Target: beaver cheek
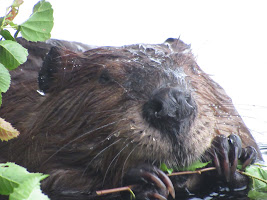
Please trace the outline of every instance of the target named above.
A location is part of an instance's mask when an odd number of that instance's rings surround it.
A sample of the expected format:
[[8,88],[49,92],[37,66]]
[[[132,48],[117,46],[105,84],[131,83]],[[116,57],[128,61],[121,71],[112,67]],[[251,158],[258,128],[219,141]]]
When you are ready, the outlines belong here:
[[[143,109],[143,118],[153,127],[165,133],[165,132],[176,135],[185,131],[181,130],[181,125],[187,121],[190,121],[196,110],[196,106],[190,95],[185,92],[180,90],[176,88],[172,88],[166,87],[168,88],[161,88],[155,91],[152,95],[150,99],[144,104]],[[186,130],[190,129],[186,126]],[[189,126],[190,123],[185,123]]]

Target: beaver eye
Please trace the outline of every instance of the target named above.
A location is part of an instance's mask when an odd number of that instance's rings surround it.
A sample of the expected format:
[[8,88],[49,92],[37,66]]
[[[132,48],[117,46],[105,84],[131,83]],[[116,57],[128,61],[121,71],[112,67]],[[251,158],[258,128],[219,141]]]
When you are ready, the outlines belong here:
[[112,79],[111,78],[109,72],[105,70],[106,71],[103,71],[99,77],[99,83],[103,84],[107,84],[107,83],[111,82]]

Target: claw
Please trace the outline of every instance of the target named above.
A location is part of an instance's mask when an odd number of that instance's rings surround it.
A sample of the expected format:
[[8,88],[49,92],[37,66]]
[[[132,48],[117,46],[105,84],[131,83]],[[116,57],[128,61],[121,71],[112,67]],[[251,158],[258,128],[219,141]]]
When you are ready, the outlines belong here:
[[229,153],[229,161],[231,164],[230,173],[230,177],[234,177],[235,172],[237,167],[238,162],[238,158],[240,158],[242,151],[242,142],[239,136],[233,134],[228,137],[229,139],[230,150]]
[[244,160],[242,167],[242,171],[243,170],[249,165],[254,163],[257,157],[257,152],[255,148],[251,146],[249,146],[247,147],[242,150],[242,155],[240,156],[244,158],[241,159]]
[[[216,146],[216,151],[218,151],[214,154],[219,154],[219,155],[218,159],[222,166],[222,170],[226,179],[227,182],[231,181],[230,180],[230,167],[228,154],[229,150],[230,146],[229,148],[228,139],[224,136],[217,136],[214,141]],[[217,168],[217,169],[220,175],[222,173],[220,168],[221,167]],[[220,166],[220,164],[218,165]]]
[[156,186],[163,191],[166,190],[166,187],[162,181],[156,176],[148,172],[145,171],[141,173],[142,178],[143,177],[150,182],[156,183],[155,184]]
[[[148,165],[140,165],[139,167],[135,168],[131,168],[125,175],[123,180],[123,184],[126,185],[133,185],[134,187],[132,188],[135,193],[136,191],[136,198],[139,199],[150,199],[167,200],[169,193],[175,200],[175,193],[173,185],[171,181],[167,175],[159,169],[157,167]],[[128,195],[125,199],[130,197],[127,193],[126,195]]]
[[175,192],[174,187],[171,181],[167,175],[160,170],[158,168],[157,171],[159,178],[161,178],[161,179],[167,187],[167,188],[169,192],[173,198],[174,200],[175,198]]
[[213,148],[211,150],[211,155],[213,159],[213,162],[217,170],[219,175],[221,176],[223,175],[226,181],[229,185],[235,186],[239,178],[237,176],[236,170],[238,162],[238,158],[239,159],[243,162],[242,170],[243,169],[254,162],[256,162],[255,161],[257,157],[257,152],[254,147],[249,146],[245,148],[242,148],[242,142],[239,136],[234,134],[232,134],[227,137],[223,136],[224,135],[219,135],[214,138],[212,144]]
[[220,152],[222,156],[223,161],[222,164],[223,169],[225,178],[226,178],[226,181],[229,182],[230,180],[230,168],[228,155],[228,151],[224,149],[223,148]]
[[222,173],[219,159],[217,154],[215,150],[214,149],[212,153],[213,159],[213,161],[219,175],[222,175]]
[[230,163],[232,163],[231,167],[230,168],[230,177],[233,177],[235,173],[237,166],[238,162],[238,158],[237,153],[238,155],[238,150],[235,146],[233,150],[231,150],[230,155],[232,158],[230,161]]

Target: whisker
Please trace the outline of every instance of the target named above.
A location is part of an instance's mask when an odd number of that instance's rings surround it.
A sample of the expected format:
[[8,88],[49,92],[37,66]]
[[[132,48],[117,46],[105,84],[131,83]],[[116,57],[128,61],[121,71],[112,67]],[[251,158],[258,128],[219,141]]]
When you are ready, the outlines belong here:
[[129,93],[128,92],[127,88],[126,88],[121,84],[115,80],[112,80],[117,84],[123,89],[125,93]]
[[126,163],[130,156],[138,146],[137,144],[130,152],[126,158],[123,165],[122,169],[121,180],[121,184],[122,186],[122,181],[124,173],[124,171]]
[[63,149],[72,143],[82,138],[83,137],[88,135],[94,132],[107,127],[116,123],[120,121],[122,121],[126,119],[122,119],[114,122],[112,122],[110,123],[97,128],[83,134],[72,140],[66,144],[64,145],[60,148],[54,153],[43,162],[42,164],[44,164],[48,161],[54,156],[58,153]]
[[124,128],[120,128],[122,129],[116,130],[111,133],[105,138],[101,141],[94,145],[96,147],[104,142],[108,139],[115,135],[115,133],[120,132],[122,130],[124,130]]
[[101,154],[109,148],[120,141],[121,139],[121,138],[117,140],[112,143],[103,149],[92,158],[91,160],[86,166],[83,172],[81,177],[83,177],[88,168],[93,161]]
[[115,160],[121,153],[126,147],[129,147],[127,146],[131,143],[130,142],[126,144],[116,155],[112,160],[109,165],[106,171],[103,179],[102,186],[103,186],[108,172],[112,164]]

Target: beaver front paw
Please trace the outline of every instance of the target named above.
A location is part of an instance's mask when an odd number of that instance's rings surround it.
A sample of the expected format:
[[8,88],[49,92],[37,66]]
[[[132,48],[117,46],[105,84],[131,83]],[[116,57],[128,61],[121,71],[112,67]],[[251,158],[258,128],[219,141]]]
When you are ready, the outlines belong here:
[[218,171],[219,175],[224,175],[225,178],[228,183],[234,179],[236,175],[235,174],[238,162],[238,158],[243,164],[242,167],[243,169],[249,165],[255,162],[255,161],[257,157],[257,152],[254,147],[250,146],[246,147],[247,148],[242,148],[242,142],[239,136],[234,134],[232,134],[227,137],[222,135],[217,136],[213,139],[212,146],[213,146],[212,151],[212,155],[214,164]]
[[[175,196],[175,193],[173,185],[171,181],[167,175],[159,169],[153,166],[143,165],[136,168],[133,168],[129,170],[126,174],[123,179],[123,184],[125,185],[129,185],[133,186],[131,187],[136,197],[136,200],[167,200],[169,193],[173,198],[174,200]],[[122,199],[130,199],[130,195],[128,192],[126,193],[121,194],[125,197]]]

